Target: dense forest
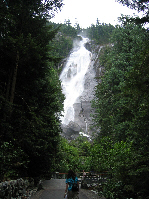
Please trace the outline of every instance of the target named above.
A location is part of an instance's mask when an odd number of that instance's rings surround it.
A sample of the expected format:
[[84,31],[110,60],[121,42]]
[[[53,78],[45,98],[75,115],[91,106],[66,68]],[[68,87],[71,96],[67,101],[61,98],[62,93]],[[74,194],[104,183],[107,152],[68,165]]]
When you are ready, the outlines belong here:
[[1,64],[0,71],[0,77],[1,81],[0,88],[0,147],[0,156],[1,160],[0,167],[0,179],[2,180],[24,176],[36,177],[46,175],[50,175],[55,167],[60,139],[60,121],[59,117],[63,108],[64,97],[61,90],[61,84],[59,80],[59,76],[58,65],[62,59],[68,55],[73,45],[73,38],[77,36],[77,30],[68,24],[56,25],[49,22],[49,20],[54,14],[54,10],[61,8],[61,1],[45,1],[45,2],[34,0],[28,1],[24,0],[20,1],[6,1],[2,0],[0,8],[0,19],[1,23],[0,28],[0,60]]
[[102,45],[108,44],[109,43],[109,39],[111,36],[112,32],[115,28],[114,26],[110,24],[100,23],[100,22],[97,18],[96,25],[92,24],[91,27],[87,28],[87,36],[97,44]]
[[76,140],[69,141],[61,136],[60,117],[63,106],[64,97],[59,79],[60,70],[59,65],[63,59],[67,57],[73,46],[73,40],[81,30],[79,23],[73,28],[69,19],[63,24],[50,23],[50,18],[54,15],[54,11],[62,6],[61,1],[56,0],[52,1],[22,0],[21,1],[1,0],[0,15],[0,59],[1,63],[0,72],[0,121],[0,180],[13,179],[26,176],[43,178],[51,175],[54,171],[67,172],[69,168],[73,168],[77,172],[84,170],[99,173],[106,171],[110,177],[102,189],[102,194],[108,199],[121,199],[134,198],[147,199],[149,194],[148,184],[149,178],[149,107],[148,103],[149,99],[149,31],[142,26],[149,21],[148,17],[147,0],[138,1],[134,0],[130,5],[128,1],[122,0],[117,0],[130,7],[139,10],[144,10],[146,14],[143,18],[132,18],[125,16],[120,17],[121,25],[115,27],[110,24],[101,24],[99,20],[84,31],[88,37],[98,45],[102,45],[103,47],[99,57],[100,61],[100,66],[104,67],[104,73],[95,89],[95,97],[91,104],[95,111],[93,118],[95,131],[90,141],[85,137],[79,136]]

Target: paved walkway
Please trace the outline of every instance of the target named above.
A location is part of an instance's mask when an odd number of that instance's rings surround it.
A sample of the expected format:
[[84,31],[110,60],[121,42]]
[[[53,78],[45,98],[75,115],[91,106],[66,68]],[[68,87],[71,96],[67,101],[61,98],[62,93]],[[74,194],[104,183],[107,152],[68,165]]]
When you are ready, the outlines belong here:
[[[44,189],[39,191],[33,196],[32,195],[31,199],[62,199],[64,198],[65,186],[65,179],[53,179],[49,180],[45,180],[42,185]],[[79,199],[97,199],[98,197],[97,195],[91,198],[92,197],[87,196],[87,194],[83,192],[85,191],[80,189],[79,195]]]

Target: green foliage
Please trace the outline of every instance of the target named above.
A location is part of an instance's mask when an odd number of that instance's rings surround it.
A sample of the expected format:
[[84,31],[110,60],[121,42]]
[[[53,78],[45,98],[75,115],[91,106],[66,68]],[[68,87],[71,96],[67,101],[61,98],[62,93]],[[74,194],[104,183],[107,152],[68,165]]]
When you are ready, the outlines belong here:
[[98,18],[97,21],[96,25],[90,25],[92,26],[87,29],[87,34],[90,39],[95,41],[96,43],[101,45],[106,44],[108,44],[113,30],[114,30],[114,26],[113,26],[110,24],[99,23]]
[[61,131],[59,117],[63,107],[64,97],[61,90],[61,85],[59,80],[58,73],[55,66],[59,59],[54,57],[54,52],[53,55],[49,44],[55,36],[57,32],[57,29],[53,29],[51,25],[47,25],[47,18],[50,9],[50,16],[55,9],[61,6],[61,1],[47,1],[43,2],[34,0],[25,2],[27,1],[19,1],[21,2],[2,1],[2,7],[0,19],[2,23],[0,27],[1,34],[0,39],[0,60],[2,64],[0,68],[0,77],[1,81],[0,92],[0,116],[1,122],[0,143],[2,147],[1,152],[2,157],[6,151],[5,161],[2,161],[1,168],[1,181],[5,176],[10,177],[14,177],[26,175],[34,177],[46,175],[51,173],[54,167],[56,155],[58,151],[58,144],[60,140],[59,132]]
[[59,161],[57,165],[57,168],[59,172],[65,172],[67,173],[70,168],[75,169],[76,169],[76,165],[78,164],[78,158],[79,160],[78,155],[79,155],[78,153],[78,149],[70,145],[66,139],[62,138],[61,137],[61,141],[59,147],[59,152],[58,161]]
[[[107,133],[111,135],[113,134],[119,137],[118,140],[125,139],[126,134],[122,132],[125,131],[130,127],[130,122],[133,116],[130,105],[130,102],[134,102],[132,99],[132,93],[128,93],[128,92],[124,94],[124,86],[126,89],[126,83],[131,81],[130,78],[126,78],[130,71],[137,67],[143,60],[143,54],[142,49],[147,49],[146,43],[147,35],[144,30],[140,29],[141,28],[132,24],[128,24],[126,28],[119,27],[115,30],[113,34],[112,43],[114,43],[113,47],[106,51],[107,55],[105,55],[103,62],[105,65],[106,72],[102,78],[102,83],[97,85],[96,90],[96,96],[97,98],[93,101],[93,105],[96,109],[96,115],[95,119],[96,123],[100,126],[101,130],[101,134],[106,135]],[[119,131],[119,135],[114,133]]]
[[3,177],[4,179],[16,177],[20,177],[21,173],[25,172],[26,169],[28,165],[28,158],[27,156],[21,148],[16,146],[10,142],[4,142],[1,146],[0,151],[1,167],[0,172],[1,170],[0,177],[1,178]]
[[91,144],[86,137],[80,136],[74,140],[70,142],[71,145],[78,149],[79,157],[79,161],[77,167],[78,170],[80,171],[84,170],[89,171],[90,169],[90,164],[91,158],[90,154],[91,148]]
[[66,37],[72,37],[70,38],[74,39],[80,31],[81,30],[77,27],[79,26],[78,24],[76,28],[71,26],[71,23],[69,19],[68,21],[67,21],[63,24],[58,24],[50,22],[47,23],[51,25],[55,28],[53,29],[57,29],[57,28],[59,29],[59,33],[57,34],[61,33],[60,36],[62,36],[62,35]]
[[146,198],[148,195],[147,183],[149,174],[149,158],[148,149],[149,143],[147,138],[149,134],[148,123],[149,119],[148,110],[148,103],[149,97],[148,92],[149,84],[148,80],[149,74],[149,59],[148,52],[149,54],[148,32],[139,25],[128,22],[127,19],[122,21],[122,26],[118,26],[113,32],[111,40],[112,45],[104,49],[101,54],[101,63],[105,68],[105,72],[95,90],[95,98],[92,104],[95,109],[94,121],[96,125],[95,126],[101,131],[98,135],[99,143],[95,143],[93,148],[92,155],[93,159],[92,163],[92,167],[96,168],[96,171],[106,170],[112,174],[110,181],[105,187],[105,193],[108,198],[124,198],[140,196],[142,198]]
[[118,142],[115,143],[113,139],[108,138],[110,137],[105,137],[99,141],[95,141],[91,149],[91,167],[95,172],[100,173],[107,171],[108,176],[108,180],[102,185],[103,187],[103,195],[107,198],[125,198],[125,199],[130,197],[134,198],[137,195],[144,197],[148,194],[147,183],[147,181],[148,177],[144,174],[146,173],[147,174],[149,170],[148,165],[144,165],[145,161],[144,160],[148,157],[141,155],[142,156],[139,155],[134,147],[134,143],[129,141],[125,142],[124,141]]
[[64,22],[66,23],[62,25],[60,31],[61,29],[61,31],[63,34],[68,36],[74,38],[77,36],[79,30],[71,26],[71,23],[69,19],[68,21]]
[[79,137],[69,143],[66,139],[62,138],[61,141],[61,145],[60,143],[59,148],[60,146],[58,159],[59,161],[57,167],[58,171],[63,172],[68,172],[68,171],[71,167],[74,171],[79,172],[83,170],[90,170],[90,164],[91,156],[90,158],[91,143],[85,137],[79,136]]
[[133,9],[137,10],[138,12],[143,11],[144,13],[142,17],[132,17],[128,20],[130,21],[134,21],[138,24],[145,23],[149,22],[149,13],[148,4],[148,0],[134,0],[130,1],[126,0],[118,0],[116,1],[123,3],[121,4],[125,5],[130,8]]
[[58,24],[50,22],[48,22],[47,25],[49,25],[53,27],[54,28],[52,29],[57,31],[57,33],[54,39],[53,37],[53,40],[49,42],[50,47],[49,56],[57,62],[57,66],[60,65],[60,61],[68,56],[73,47],[73,42],[74,38],[76,38],[78,33],[78,29],[75,28],[71,26],[72,25],[66,22],[65,24]]
[[[67,37],[60,32],[59,32],[55,38],[56,39],[53,39],[50,43],[50,47],[51,49],[50,54],[56,58],[62,59],[67,57],[73,47],[73,39],[71,37]],[[59,64],[59,59],[58,62]]]

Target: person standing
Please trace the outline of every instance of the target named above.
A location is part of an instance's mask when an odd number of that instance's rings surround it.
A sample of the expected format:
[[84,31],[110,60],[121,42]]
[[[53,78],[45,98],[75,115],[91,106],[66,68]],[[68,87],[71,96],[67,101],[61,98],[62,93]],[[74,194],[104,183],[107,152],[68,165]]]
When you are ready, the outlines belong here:
[[83,169],[83,179],[82,179],[83,181],[86,176],[86,173]]
[[[66,188],[64,197],[64,199],[67,193],[67,198],[70,199],[79,199],[79,194],[78,196],[79,192],[79,183],[78,179],[76,175],[73,171],[73,170],[70,169],[68,172],[68,174],[66,180]],[[77,187],[77,190],[75,190],[73,189],[74,185],[73,187],[74,183]]]

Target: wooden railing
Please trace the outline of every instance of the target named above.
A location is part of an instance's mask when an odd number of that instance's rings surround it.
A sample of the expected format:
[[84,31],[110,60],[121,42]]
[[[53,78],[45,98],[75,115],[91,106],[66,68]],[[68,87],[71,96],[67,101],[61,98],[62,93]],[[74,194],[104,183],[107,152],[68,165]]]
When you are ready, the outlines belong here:
[[[101,173],[97,174],[93,173],[95,174],[89,172],[85,172],[86,174],[85,178],[87,182],[96,181],[96,182],[100,180],[100,181],[106,179],[108,175],[108,173],[106,172]],[[68,173],[62,173],[56,172],[52,174],[52,178],[57,179],[66,179]],[[83,177],[83,172],[79,172],[78,171],[77,176],[81,181],[84,180]]]

